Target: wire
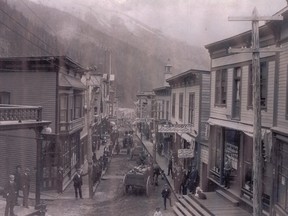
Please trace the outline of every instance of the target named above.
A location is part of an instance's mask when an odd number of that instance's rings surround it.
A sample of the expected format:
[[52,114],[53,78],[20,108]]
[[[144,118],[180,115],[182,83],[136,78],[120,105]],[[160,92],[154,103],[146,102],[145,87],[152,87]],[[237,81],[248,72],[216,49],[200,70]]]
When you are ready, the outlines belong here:
[[[30,31],[20,23],[17,21],[19,20],[17,20],[8,14],[7,12],[0,8],[0,12],[1,11],[12,20],[17,24],[22,27],[22,28],[28,32],[44,44],[52,50],[52,48],[40,38],[36,35]],[[24,38],[30,42],[34,45],[36,45],[39,49],[39,46],[34,43],[33,42],[29,40],[21,34],[18,31],[17,34],[22,36]],[[12,30],[12,29],[2,22],[0,22],[4,25],[11,30]],[[49,53],[51,56],[51,52],[50,54],[49,52],[45,50],[45,52]],[[12,32],[16,33],[15,31]],[[40,49],[43,50],[43,48]]]
[[21,1],[34,15],[45,25],[53,32],[56,37],[57,35],[57,33],[44,21],[37,15],[35,11],[34,11],[26,4],[24,0],[21,0]]

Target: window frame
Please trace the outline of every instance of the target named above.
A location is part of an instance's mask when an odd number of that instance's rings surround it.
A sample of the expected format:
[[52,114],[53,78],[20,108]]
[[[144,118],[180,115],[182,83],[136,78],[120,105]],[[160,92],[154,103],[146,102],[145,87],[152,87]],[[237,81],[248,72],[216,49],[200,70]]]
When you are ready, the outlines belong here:
[[[0,94],[0,104],[10,104],[11,102],[11,93],[6,91],[1,91]],[[2,103],[2,101],[4,102],[6,103]],[[5,102],[6,100],[7,102],[8,103]]]
[[181,120],[183,120],[183,110],[184,106],[183,108],[184,104],[184,94],[183,93],[179,93],[179,109],[178,118]]
[[[61,94],[59,98],[60,102],[59,104],[60,108],[60,113],[58,114],[60,114],[59,118],[60,122],[68,122],[68,94]],[[62,100],[65,96],[65,98],[63,102],[63,103],[62,105]],[[64,105],[64,107],[61,106]]]
[[215,77],[215,106],[219,106],[226,107],[227,105],[227,86],[228,70],[229,69],[226,68],[222,69],[216,70]]
[[188,123],[193,125],[194,127],[195,117],[195,93],[193,92],[194,93],[189,93],[188,110]]
[[175,113],[176,109],[176,93],[173,93],[172,96],[172,117],[175,118],[175,115],[176,111]]

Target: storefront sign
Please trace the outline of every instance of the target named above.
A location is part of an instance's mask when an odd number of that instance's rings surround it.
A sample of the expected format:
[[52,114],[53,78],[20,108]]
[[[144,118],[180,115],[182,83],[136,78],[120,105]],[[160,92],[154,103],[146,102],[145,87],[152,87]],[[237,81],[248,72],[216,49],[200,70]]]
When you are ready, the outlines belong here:
[[205,150],[202,146],[201,151],[201,161],[206,164],[208,164],[208,149],[205,148]]
[[194,156],[194,150],[190,149],[178,149],[178,158],[193,158]]
[[158,132],[161,133],[178,133],[176,132],[185,133],[190,133],[192,130],[192,124],[171,124],[169,125],[159,125],[158,128]]

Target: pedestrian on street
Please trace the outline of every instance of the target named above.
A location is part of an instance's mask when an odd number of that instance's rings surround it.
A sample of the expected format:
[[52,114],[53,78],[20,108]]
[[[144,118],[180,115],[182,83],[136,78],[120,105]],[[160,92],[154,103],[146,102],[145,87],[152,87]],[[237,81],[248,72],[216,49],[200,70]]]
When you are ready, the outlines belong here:
[[28,168],[26,168],[23,175],[22,174],[22,179],[21,184],[22,182],[23,199],[23,205],[25,208],[29,208],[28,203],[29,194],[30,188],[30,169]]
[[10,175],[9,178],[9,182],[5,185],[3,193],[4,198],[6,198],[5,216],[9,216],[7,215],[13,216],[17,216],[14,213],[14,208],[17,194],[17,190],[16,186],[15,177],[14,175]]
[[174,184],[174,189],[177,194],[181,194],[181,186],[182,176],[182,172],[183,172],[181,167],[180,166],[176,166],[178,167],[175,167]]
[[153,181],[156,187],[157,185],[158,187],[158,178],[161,173],[161,169],[158,164],[154,164],[153,169]]
[[19,195],[19,191],[21,188],[21,184],[22,186],[21,181],[22,169],[21,165],[17,165],[16,168],[15,172],[14,173],[14,180],[16,185],[16,189],[17,195],[15,198],[15,205],[19,206],[18,199]]
[[78,199],[78,193],[79,191],[79,195],[80,199],[83,199],[82,195],[82,191],[81,186],[82,188],[83,182],[82,177],[88,174],[88,171],[86,174],[82,174],[81,169],[77,169],[77,173],[75,174],[73,178],[74,186],[75,194],[75,198]]
[[192,171],[189,177],[188,182],[188,187],[190,192],[192,192],[192,194],[195,194],[196,190],[197,185],[198,187],[199,182],[199,178],[198,169],[196,167],[192,167]]
[[62,167],[59,167],[57,171],[57,191],[58,193],[62,193],[63,176],[63,171],[64,171]]
[[186,170],[183,171],[183,172],[181,184],[182,195],[187,195],[187,188],[188,174]]
[[225,188],[229,189],[230,187],[230,178],[232,167],[232,163],[230,159],[226,156],[226,160],[224,166],[224,182]]
[[173,161],[172,160],[172,156],[170,156],[168,164],[168,171],[167,176],[169,176],[171,172],[171,174],[173,178],[172,167],[173,169],[172,165],[173,167],[172,163]]
[[159,207],[157,207],[155,212],[153,216],[163,216],[162,212],[161,212]]
[[166,210],[166,202],[168,198],[170,203],[170,207],[172,206],[171,201],[171,191],[169,187],[168,188],[168,184],[165,184],[163,189],[161,193],[162,197],[164,201],[164,210]]

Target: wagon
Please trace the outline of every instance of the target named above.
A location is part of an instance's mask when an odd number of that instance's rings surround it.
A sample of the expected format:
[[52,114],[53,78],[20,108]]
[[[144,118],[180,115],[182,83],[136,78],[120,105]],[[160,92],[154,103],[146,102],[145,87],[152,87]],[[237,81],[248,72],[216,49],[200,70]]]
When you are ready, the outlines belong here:
[[127,173],[124,177],[124,191],[126,194],[130,190],[134,191],[138,189],[144,189],[146,193],[147,196],[149,196],[151,184],[150,179],[150,169],[149,167],[145,165],[146,166],[141,166],[135,167]]

